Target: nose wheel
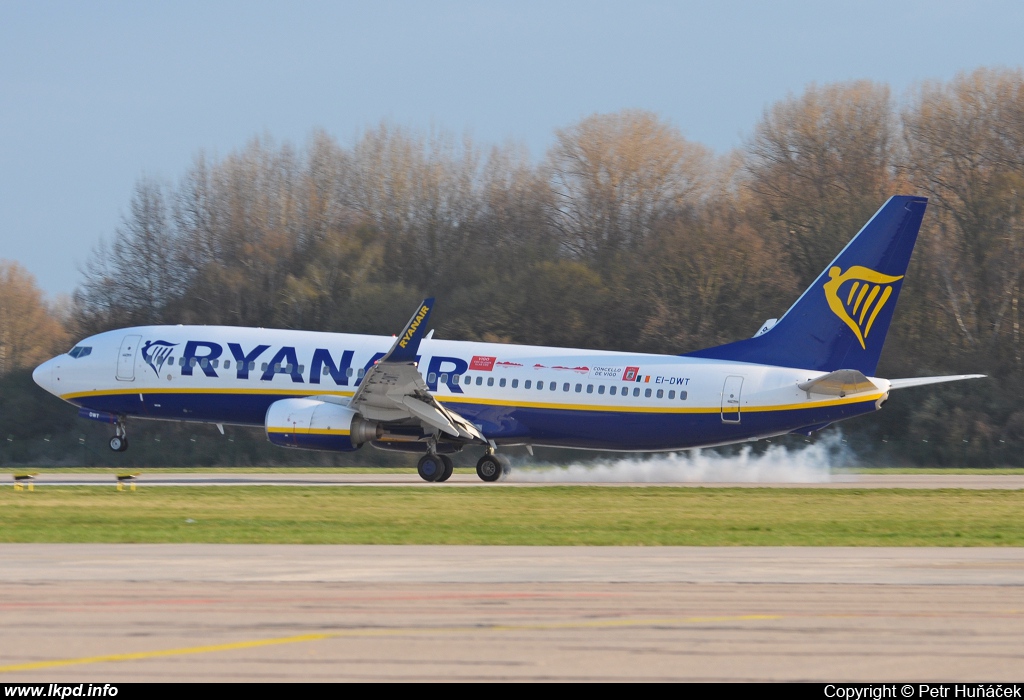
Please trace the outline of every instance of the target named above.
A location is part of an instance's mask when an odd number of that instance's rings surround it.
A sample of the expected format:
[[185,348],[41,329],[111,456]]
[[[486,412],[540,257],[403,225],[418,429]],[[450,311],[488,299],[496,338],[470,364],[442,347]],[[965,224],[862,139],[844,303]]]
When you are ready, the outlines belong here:
[[115,423],[115,435],[110,439],[109,444],[110,449],[115,452],[123,452],[127,450],[128,446],[128,442],[126,434],[126,428],[123,422]]

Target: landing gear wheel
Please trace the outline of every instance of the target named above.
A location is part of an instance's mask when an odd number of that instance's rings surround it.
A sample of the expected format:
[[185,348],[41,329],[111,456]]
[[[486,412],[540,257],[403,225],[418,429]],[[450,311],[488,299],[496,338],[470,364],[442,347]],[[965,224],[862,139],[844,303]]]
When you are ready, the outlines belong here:
[[119,452],[124,452],[128,446],[128,442],[126,437],[114,435],[109,442],[109,446],[112,451]]
[[439,481],[445,470],[445,465],[440,456],[430,453],[426,453],[418,462],[417,469],[419,475],[424,481],[433,482]]
[[452,459],[446,455],[439,455],[439,457],[443,463],[444,467],[441,475],[435,480],[438,482],[443,482],[448,480],[451,476],[453,474],[454,466]]
[[511,466],[508,460],[495,454],[485,454],[478,462],[476,466],[476,470],[480,479],[486,482],[494,482],[499,480],[506,476],[511,470]]

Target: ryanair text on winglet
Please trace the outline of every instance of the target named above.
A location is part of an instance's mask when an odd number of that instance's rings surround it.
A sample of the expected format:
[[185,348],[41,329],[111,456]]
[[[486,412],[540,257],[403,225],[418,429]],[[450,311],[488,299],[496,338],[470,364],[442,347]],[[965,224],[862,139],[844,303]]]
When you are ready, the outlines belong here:
[[404,349],[409,341],[415,334],[418,327],[426,315],[430,310],[429,306],[423,305],[399,343],[399,346]]

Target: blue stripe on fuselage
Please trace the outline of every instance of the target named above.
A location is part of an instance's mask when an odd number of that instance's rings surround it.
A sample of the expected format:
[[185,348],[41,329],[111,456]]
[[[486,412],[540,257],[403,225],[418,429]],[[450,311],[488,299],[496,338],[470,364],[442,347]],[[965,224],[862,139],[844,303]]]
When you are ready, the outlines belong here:
[[[542,445],[628,451],[653,451],[679,449],[736,441],[828,423],[875,411],[875,399],[865,401],[795,409],[753,410],[743,412],[740,424],[723,422],[718,411],[710,410],[706,413],[655,413],[647,411],[590,411],[583,409],[548,408],[529,406],[458,403],[452,407],[461,415],[481,427],[484,435],[498,443],[533,443]],[[263,427],[267,410],[274,401],[309,395],[187,393],[150,394],[143,400],[137,393],[75,397],[70,402],[89,409],[144,418],[242,424]]]

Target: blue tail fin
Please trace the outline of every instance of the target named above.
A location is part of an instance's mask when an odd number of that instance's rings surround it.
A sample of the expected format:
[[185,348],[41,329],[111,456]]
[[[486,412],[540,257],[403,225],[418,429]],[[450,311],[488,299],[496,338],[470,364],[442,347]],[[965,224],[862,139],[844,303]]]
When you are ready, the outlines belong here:
[[823,371],[853,368],[871,377],[875,371],[927,204],[926,197],[895,196],[890,198],[777,323],[767,331],[753,338],[687,354],[691,357],[737,361]]

